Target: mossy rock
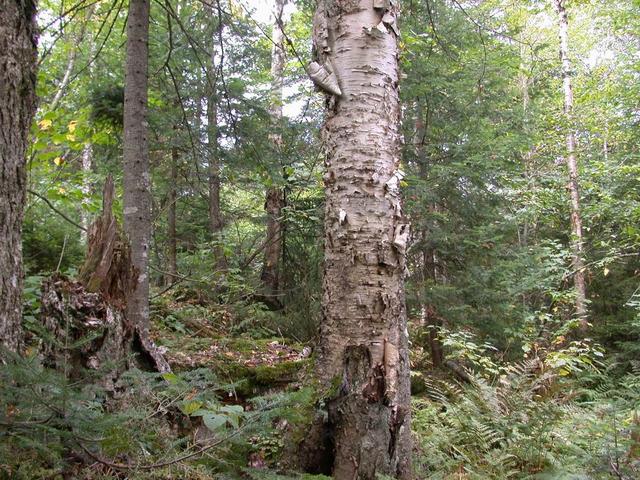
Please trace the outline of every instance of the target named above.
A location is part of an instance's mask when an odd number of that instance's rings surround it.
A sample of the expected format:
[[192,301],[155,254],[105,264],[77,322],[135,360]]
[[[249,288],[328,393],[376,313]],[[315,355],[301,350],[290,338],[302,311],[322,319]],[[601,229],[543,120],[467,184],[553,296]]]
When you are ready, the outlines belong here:
[[270,365],[262,365],[256,366],[253,370],[255,377],[256,383],[260,385],[269,386],[281,383],[290,383],[296,380],[298,372],[306,365],[310,362],[306,360],[299,360],[297,361],[286,361]]

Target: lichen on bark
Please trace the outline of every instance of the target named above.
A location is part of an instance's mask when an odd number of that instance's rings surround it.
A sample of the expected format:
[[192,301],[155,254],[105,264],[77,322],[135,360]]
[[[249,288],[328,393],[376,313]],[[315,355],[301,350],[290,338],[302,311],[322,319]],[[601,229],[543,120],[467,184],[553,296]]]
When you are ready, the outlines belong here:
[[12,351],[19,351],[22,338],[22,306],[21,297],[23,272],[21,238],[26,189],[26,152],[29,131],[36,107],[37,35],[35,17],[36,1],[0,0],[0,300],[0,345]]

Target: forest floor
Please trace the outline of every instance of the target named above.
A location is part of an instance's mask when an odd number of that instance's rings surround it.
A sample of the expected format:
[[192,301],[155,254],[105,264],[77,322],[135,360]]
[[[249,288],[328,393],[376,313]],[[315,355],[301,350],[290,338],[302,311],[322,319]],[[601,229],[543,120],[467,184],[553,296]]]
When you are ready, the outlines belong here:
[[201,368],[211,368],[221,380],[233,385],[237,396],[247,398],[262,394],[268,391],[283,389],[300,380],[300,374],[310,363],[311,347],[281,336],[271,336],[256,338],[247,333],[233,335],[229,330],[229,312],[222,310],[207,310],[203,307],[194,307],[187,304],[174,303],[164,306],[165,311],[178,312],[161,317],[157,316],[152,326],[151,335],[156,344],[162,348],[166,359],[175,373]]

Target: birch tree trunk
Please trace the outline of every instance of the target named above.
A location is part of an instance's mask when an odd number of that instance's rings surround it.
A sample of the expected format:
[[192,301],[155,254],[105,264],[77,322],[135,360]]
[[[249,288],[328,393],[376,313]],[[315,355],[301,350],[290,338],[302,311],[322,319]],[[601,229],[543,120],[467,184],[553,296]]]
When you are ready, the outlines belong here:
[[31,123],[36,109],[37,29],[35,21],[36,1],[0,0],[0,345],[12,351],[19,351],[22,338],[21,318],[22,314],[22,300],[21,296],[23,279],[22,252],[22,226],[26,189],[26,151]]
[[[268,297],[273,304],[281,305],[278,297],[280,286],[280,265],[283,241],[283,228],[281,222],[284,195],[281,188],[276,185],[267,189],[265,203],[267,218],[264,261],[261,276]],[[283,98],[283,76],[285,63],[284,35],[282,30],[283,12],[286,0],[275,0],[274,19],[272,38],[273,46],[272,50],[270,114],[273,132],[270,136],[275,152],[279,154],[282,143],[282,135],[280,131],[283,114],[282,104]]]
[[[80,211],[81,224],[86,230],[81,231],[81,242],[86,245],[88,240],[87,233],[91,223],[91,216],[87,209],[91,201],[90,197],[93,187],[90,177],[94,167],[94,149],[90,138],[85,144],[83,148],[81,161],[82,179],[81,191],[83,195],[82,204]],[[96,53],[97,46],[94,37],[90,35],[87,41],[90,43],[89,50],[89,59],[92,61],[88,68],[89,79],[93,76],[95,70],[94,66],[95,62],[93,60]],[[87,22],[93,18],[95,9],[95,5],[93,5],[87,17]]]
[[80,209],[81,225],[87,230],[82,230],[80,234],[82,243],[86,245],[88,238],[87,233],[90,223],[90,216],[85,207],[90,203],[91,188],[91,182],[89,181],[89,177],[93,169],[93,144],[89,141],[84,145],[81,159],[82,181],[81,190],[83,195],[82,204]]
[[410,389],[404,285],[405,254],[409,233],[401,208],[400,183],[403,175],[399,168],[400,154],[398,78],[398,56],[397,3],[381,0],[327,0],[318,3],[314,21],[314,46],[316,61],[309,65],[309,74],[319,87],[328,93],[328,111],[322,134],[326,154],[325,195],[325,251],[323,289],[323,316],[318,367],[319,380],[326,386],[342,383],[334,397],[328,400],[330,434],[333,445],[332,473],[336,479],[373,479],[385,475],[403,479],[410,478]]
[[571,201],[571,233],[572,263],[575,292],[575,312],[579,322],[579,328],[583,333],[588,329],[585,270],[583,247],[583,240],[582,223],[580,207],[580,195],[576,148],[576,139],[573,124],[573,100],[571,64],[568,53],[569,49],[568,32],[568,18],[564,0],[553,0],[558,16],[560,47],[560,57],[562,64],[562,71],[565,119],[567,124],[566,147],[566,160],[569,177],[569,189]]
[[138,272],[137,286],[128,293],[127,304],[127,317],[132,324],[144,331],[148,330],[149,322],[149,284],[148,269],[151,227],[150,176],[147,123],[148,53],[149,0],[130,0],[127,27],[127,46],[124,113],[124,227],[130,243],[133,263]]
[[[71,48],[69,54],[66,68],[55,95],[49,106],[49,110],[52,111],[56,109],[60,103],[72,79],[72,76],[80,48]],[[92,4],[88,9],[86,16],[81,22],[80,31],[76,34],[71,33],[71,40],[76,45],[83,45],[85,41],[85,35],[87,27],[93,16],[97,4]],[[92,42],[90,58],[93,58],[93,42]]]

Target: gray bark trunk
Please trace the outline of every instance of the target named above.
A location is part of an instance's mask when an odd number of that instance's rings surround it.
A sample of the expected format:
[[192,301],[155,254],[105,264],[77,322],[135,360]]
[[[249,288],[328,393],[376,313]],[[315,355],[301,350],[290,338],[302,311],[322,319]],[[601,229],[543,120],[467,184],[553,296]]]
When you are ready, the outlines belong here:
[[[444,363],[444,349],[439,336],[439,328],[443,326],[443,319],[437,314],[437,306],[432,304],[427,301],[421,305],[421,325],[428,331],[428,342],[433,368],[441,368]],[[427,248],[427,240],[429,236],[428,228],[424,228],[420,233],[423,242],[422,263],[422,280],[425,285],[428,278],[436,284],[444,284],[446,280],[435,248]],[[413,141],[420,177],[426,180],[428,175],[428,163],[424,147],[426,139],[427,127],[424,116],[421,100],[417,98],[416,105],[416,112],[415,133]],[[429,207],[436,212],[440,209],[436,203]]]
[[[209,196],[209,222],[210,232],[215,244],[214,248],[215,264],[216,271],[225,270],[227,265],[222,246],[222,236],[224,224],[222,215],[220,198],[221,188],[221,182],[220,178],[221,168],[218,146],[218,139],[217,76],[215,58],[215,44],[221,36],[222,25],[220,23],[215,30],[215,36],[212,40],[212,48],[210,58],[209,71],[207,75],[208,90],[207,107],[208,178]],[[212,7],[211,14],[215,21],[219,21],[217,13]]]
[[179,156],[177,147],[173,147],[171,153],[170,180],[168,204],[168,229],[167,236],[168,250],[167,254],[168,260],[168,269],[169,273],[168,284],[174,284],[177,274],[177,248],[176,225],[176,213],[177,191],[176,185],[177,183],[177,164]]
[[576,138],[573,123],[573,100],[571,64],[568,53],[569,49],[568,30],[568,18],[564,0],[553,0],[558,15],[560,48],[560,56],[562,64],[563,93],[564,97],[564,113],[567,124],[566,149],[566,160],[569,177],[569,188],[571,203],[571,229],[572,267],[574,271],[575,303],[575,312],[579,322],[579,328],[584,333],[588,327],[588,319],[585,272],[582,223],[580,205],[580,195],[579,180],[576,151]]
[[[283,241],[283,228],[281,219],[284,195],[280,186],[274,186],[267,189],[265,203],[267,218],[264,261],[261,277],[265,287],[265,293],[272,303],[281,304],[278,298],[280,287],[280,265]],[[284,35],[282,30],[283,12],[286,0],[275,0],[274,23],[272,36],[273,46],[272,51],[270,112],[272,127],[274,131],[270,136],[275,152],[279,156],[282,143],[282,136],[280,131],[283,114],[282,104],[283,98],[283,79],[285,63]]]
[[12,351],[19,351],[22,338],[21,318],[22,314],[22,301],[21,296],[23,276],[21,237],[26,189],[25,155],[30,127],[36,107],[35,89],[37,65],[37,30],[35,22],[36,1],[0,0],[0,345]]
[[342,384],[334,399],[328,399],[329,420],[334,448],[331,473],[338,479],[372,479],[381,474],[403,479],[410,478],[410,389],[404,285],[405,257],[409,228],[402,213],[399,186],[403,174],[399,170],[400,152],[398,78],[397,4],[380,0],[326,0],[318,4],[314,20],[314,46],[317,59],[309,68],[310,75],[320,87],[329,92],[327,117],[323,130],[323,140],[326,156],[325,254],[323,288],[323,316],[318,371],[321,382],[327,387],[338,379]]
[[131,246],[133,264],[138,272],[137,286],[128,293],[127,302],[127,316],[129,321],[144,331],[148,330],[149,322],[149,286],[148,267],[151,230],[150,181],[147,118],[148,54],[149,0],[130,0],[127,28],[127,49],[124,112],[124,227]]

